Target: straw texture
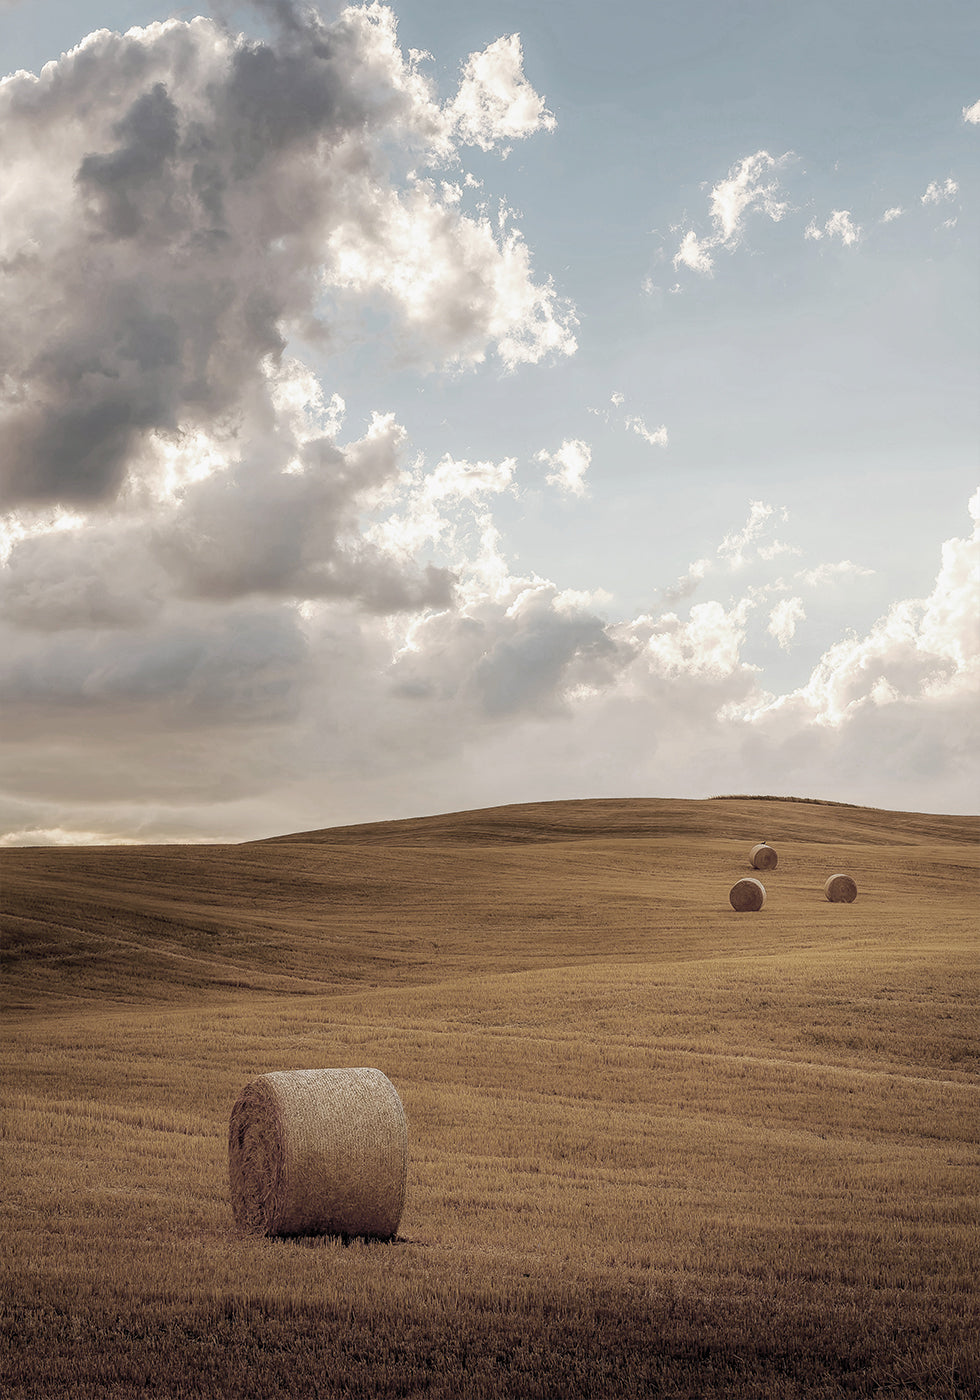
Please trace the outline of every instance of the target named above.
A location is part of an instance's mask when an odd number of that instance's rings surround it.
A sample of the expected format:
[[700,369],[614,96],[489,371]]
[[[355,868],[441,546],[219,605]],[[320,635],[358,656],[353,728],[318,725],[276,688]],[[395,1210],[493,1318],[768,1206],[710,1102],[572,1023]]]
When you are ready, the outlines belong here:
[[856,883],[849,875],[838,873],[828,878],[824,886],[826,898],[831,902],[852,902],[856,899],[857,893]]
[[229,1127],[229,1181],[234,1220],[241,1231],[257,1235],[304,1235],[331,1234],[391,1238],[397,1231],[404,1203],[407,1173],[407,1127],[403,1108],[395,1088],[382,1072],[373,1068],[287,1070],[262,1075],[245,1087],[232,1110]]
[[770,870],[776,868],[778,857],[776,851],[764,842],[753,846],[750,853],[750,862],[753,868],[761,870]]
[[762,909],[766,898],[766,890],[760,881],[750,876],[739,880],[731,889],[729,897],[732,908],[739,912],[755,912]]

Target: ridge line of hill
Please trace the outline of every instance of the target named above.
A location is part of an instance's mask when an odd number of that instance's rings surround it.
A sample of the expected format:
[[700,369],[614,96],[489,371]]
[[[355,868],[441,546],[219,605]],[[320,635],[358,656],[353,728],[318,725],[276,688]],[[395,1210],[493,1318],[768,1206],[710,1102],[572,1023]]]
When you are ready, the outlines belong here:
[[700,799],[672,798],[595,798],[547,800],[306,830],[238,843],[246,848],[277,844],[336,844],[389,842],[512,843],[590,839],[646,839],[670,836],[718,836],[718,821],[733,822],[732,839],[773,840],[790,837],[805,824],[808,839],[813,839],[811,824],[818,814],[827,818],[824,840],[841,840],[857,834],[866,839],[874,828],[888,827],[891,841],[925,836],[955,841],[980,842],[980,816],[903,812],[814,798],[732,794]]

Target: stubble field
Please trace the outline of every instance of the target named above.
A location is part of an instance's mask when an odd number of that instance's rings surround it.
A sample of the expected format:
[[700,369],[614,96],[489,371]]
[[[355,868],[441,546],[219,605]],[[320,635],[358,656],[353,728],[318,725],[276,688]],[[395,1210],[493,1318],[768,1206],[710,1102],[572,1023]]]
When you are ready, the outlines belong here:
[[[830,804],[742,799],[547,803],[299,835],[239,846],[21,850],[4,854],[2,1394],[19,1397],[498,1397],[974,1397],[980,1394],[980,983],[977,910],[980,820],[872,811]],[[227,1118],[243,1084],[269,1069],[376,1065],[394,1082],[409,1118],[409,1195],[396,1242],[250,1239],[235,1235],[227,1189]],[[780,853],[760,914],[734,914],[726,895],[763,837]],[[855,904],[829,905],[822,881],[838,870],[857,879]]]

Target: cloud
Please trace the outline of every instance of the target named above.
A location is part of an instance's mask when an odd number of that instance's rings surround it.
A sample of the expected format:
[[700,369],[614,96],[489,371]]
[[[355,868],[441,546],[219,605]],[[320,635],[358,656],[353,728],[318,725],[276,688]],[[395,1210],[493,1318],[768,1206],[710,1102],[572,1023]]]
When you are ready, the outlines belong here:
[[[643,656],[656,672],[667,676],[728,677],[741,668],[740,650],[744,640],[747,604],[744,599],[734,607],[728,609],[718,600],[692,605],[688,618],[684,620],[674,613],[664,614],[649,626]],[[644,627],[642,619],[637,630]]]
[[663,598],[670,603],[677,602],[692,595],[706,576],[712,566],[712,560],[705,558],[692,562],[685,574],[674,583],[663,590]]
[[684,236],[673,262],[675,269],[683,265],[691,270],[708,276],[713,275],[714,261],[712,254],[714,248],[720,245],[720,241],[711,238],[699,239],[694,230],[689,230]]
[[[829,239],[838,238],[844,246],[851,246],[860,240],[861,228],[852,223],[850,212],[846,210],[834,210],[822,228],[813,220],[805,230],[805,238],[812,240],[819,240],[825,237]],[[892,211],[888,211],[893,217],[898,216]]]
[[484,361],[489,343],[509,370],[554,354],[570,355],[576,348],[573,313],[559,300],[550,281],[536,284],[532,279],[530,252],[518,228],[495,229],[488,218],[473,218],[460,214],[452,202],[448,204],[432,182],[419,182],[409,193],[372,190],[369,202],[359,208],[349,204],[330,235],[331,282],[337,290],[363,297],[378,296],[393,310],[408,336],[409,354],[413,339],[435,351],[437,359],[471,365]]
[[800,622],[804,620],[806,615],[802,600],[797,597],[782,600],[771,610],[768,626],[768,633],[775,638],[781,648],[788,650]]
[[778,199],[779,187],[778,179],[766,177],[780,168],[792,157],[790,152],[775,158],[765,151],[760,151],[734,164],[727,177],[712,188],[709,209],[713,232],[705,237],[699,237],[694,230],[686,231],[673,261],[675,269],[682,265],[703,275],[712,275],[715,251],[720,248],[731,251],[742,241],[746,217],[757,210],[778,223],[789,209],[789,203]]
[[936,204],[952,200],[958,192],[958,183],[948,176],[944,181],[931,181],[920,200],[923,205]]
[[298,443],[298,469],[271,473],[247,459],[228,472],[217,473],[187,489],[171,515],[154,525],[152,547],[185,597],[232,599],[256,593],[297,599],[346,598],[379,613],[446,604],[452,592],[448,572],[430,567],[420,571],[405,560],[378,547],[361,528],[358,506],[362,499],[394,481],[403,432],[390,415],[376,415],[364,438],[341,449],[329,438]]
[[[493,512],[521,491],[517,460],[419,454],[383,402],[347,423],[345,404],[296,357],[305,343],[330,367],[365,331],[400,365],[515,370],[573,350],[575,315],[541,275],[507,205],[491,205],[463,163],[466,145],[506,147],[554,122],[525,79],[516,35],[469,57],[457,93],[440,102],[417,54],[402,55],[389,9],[346,10],[329,24],[289,3],[264,7],[275,34],[266,43],[240,41],[205,19],[93,37],[36,77],[20,75],[0,87],[11,174],[0,190],[1,352],[8,377],[0,427],[8,506],[0,632],[5,792],[0,798],[0,840],[230,839],[349,820],[588,792],[812,791],[857,801],[902,782],[902,803],[973,789],[968,719],[976,688],[975,540],[947,540],[932,595],[898,602],[863,636],[842,636],[803,671],[798,623],[827,635],[827,598],[868,571],[848,560],[799,559],[784,583],[786,511],[760,500],[642,616],[607,621],[609,597],[559,585],[507,560]],[[710,195],[710,232],[684,236],[694,267],[738,246],[753,213],[783,217],[776,160],[762,152],[736,164]],[[559,492],[586,497],[592,448],[572,433],[535,458]],[[771,639],[795,652],[795,688],[780,696],[764,689]],[[602,414],[654,446],[667,441],[615,391]]]
[[559,589],[546,579],[511,575],[496,550],[497,540],[491,531],[486,541],[486,552],[462,578],[459,609],[430,613],[413,622],[387,676],[396,695],[429,712],[421,717],[429,730],[435,724],[443,738],[520,716],[563,716],[581,693],[601,693],[631,652],[619,646],[595,611],[591,594]]
[[774,701],[767,709],[805,712],[809,722],[839,728],[861,710],[900,699],[907,703],[965,697],[975,692],[980,676],[980,634],[976,580],[980,567],[980,489],[969,502],[974,525],[970,539],[952,539],[943,544],[941,565],[932,594],[925,600],[905,600],[895,603],[864,638],[853,637],[836,643],[823,655],[804,688]]
[[475,533],[486,533],[485,502],[489,496],[515,492],[513,481],[517,464],[515,458],[474,463],[445,454],[434,469],[427,471],[421,459],[412,472],[401,478],[401,490],[391,494],[379,516],[365,523],[364,536],[388,552],[399,554],[408,564],[423,547],[437,544],[455,569],[463,568],[469,558]]
[[980,100],[971,106],[962,108],[962,116],[964,121],[971,124],[980,124]]
[[885,210],[882,216],[881,223],[890,223],[901,217],[904,211],[901,206],[894,206]]
[[7,848],[33,846],[54,846],[68,844],[79,846],[112,844],[129,845],[139,844],[138,838],[131,837],[106,839],[106,833],[62,828],[41,828],[35,827],[0,835],[0,848]]
[[526,80],[523,71],[523,54],[519,35],[514,34],[497,40],[480,53],[471,54],[465,66],[458,94],[447,109],[461,140],[488,150],[503,140],[523,138],[540,130],[553,130],[556,124],[554,116],[546,109],[543,101]]
[[668,445],[668,431],[665,423],[654,429],[649,428],[644,418],[638,415],[622,414],[618,412],[626,403],[625,395],[619,391],[614,391],[609,398],[614,412],[607,408],[598,408],[590,407],[587,411],[608,423],[621,423],[629,431],[639,436],[651,446],[664,447]]
[[114,521],[86,529],[50,530],[25,535],[12,546],[4,572],[4,585],[0,601],[0,617],[21,627],[52,633],[80,628],[130,628],[150,622],[159,613],[167,592],[167,578],[147,556],[146,541],[136,532],[120,528]]
[[337,429],[336,420],[302,401],[306,377],[286,363],[269,393],[277,405],[276,434],[253,442],[241,456],[214,462],[200,475],[180,470],[172,458],[164,462],[153,492],[110,513],[78,520],[73,529],[32,527],[13,532],[0,615],[22,627],[53,631],[82,627],[133,627],[150,624],[170,598],[234,601],[254,595],[295,601],[340,597],[376,613],[447,604],[453,589],[451,571],[418,561],[366,529],[366,518],[400,493],[404,431],[390,415],[375,414],[364,436],[343,446],[321,428]]
[[[722,541],[717,550],[718,557],[729,564],[733,568],[741,568],[748,562],[751,546],[755,545],[766,528],[768,523],[777,513],[776,508],[766,502],[754,501],[750,503],[749,516],[742,530],[729,532]],[[785,520],[785,512],[781,512],[779,517]]]
[[666,426],[662,424],[656,429],[650,430],[640,416],[629,416],[626,420],[626,426],[650,445],[664,447],[668,445],[668,434]]
[[297,616],[286,610],[267,606],[231,609],[206,608],[189,613],[172,610],[152,629],[74,630],[61,634],[55,647],[35,632],[8,633],[5,642],[7,660],[0,687],[9,737],[45,732],[51,738],[78,728],[82,718],[96,740],[100,724],[126,726],[139,716],[141,725],[159,726],[161,730],[262,723],[279,725],[296,717],[301,691],[311,675],[311,658]]
[[856,564],[848,559],[834,563],[824,563],[811,570],[799,571],[794,578],[812,588],[823,587],[829,583],[859,576],[873,576],[874,570]]
[[119,35],[100,30],[38,76],[21,73],[0,83],[0,113],[10,158],[0,202],[0,256],[5,270],[0,342],[7,378],[0,428],[6,505],[57,504],[97,508],[143,477],[161,442],[196,431],[270,443],[278,428],[272,385],[290,336],[329,341],[338,334],[330,309],[352,299],[373,300],[391,315],[402,354],[424,361],[475,364],[494,352],[508,368],[574,350],[573,315],[548,281],[534,281],[527,245],[516,228],[464,210],[445,186],[411,171],[456,161],[461,129],[485,148],[551,125],[520,71],[520,45],[511,40],[471,57],[457,98],[442,106],[412,60],[402,57],[389,8],[347,9],[329,26],[311,12],[279,6],[280,31],[269,44],[234,39],[208,20],[170,21]]
[[[166,602],[151,626],[68,630],[57,637],[9,625],[1,639],[7,659],[2,747],[9,794],[0,810],[9,831],[102,832],[110,836],[259,835],[340,820],[589,793],[773,791],[932,809],[972,810],[977,773],[971,729],[979,664],[975,593],[978,536],[945,542],[935,587],[927,598],[897,602],[864,636],[844,637],[826,650],[802,685],[784,695],[769,695],[751,655],[753,627],[788,645],[803,614],[802,599],[791,596],[769,607],[766,587],[713,597],[620,622],[603,621],[597,598],[510,568],[485,505],[510,487],[507,464],[443,462],[432,472],[431,496],[453,511],[470,512],[480,540],[466,549],[450,604],[392,617],[375,616],[328,597],[298,608],[281,600]],[[783,513],[755,502],[744,525],[727,533],[712,562],[692,566],[703,588],[738,580],[748,560],[763,569],[762,553]],[[426,474],[416,467],[403,485],[405,510],[425,492]],[[849,576],[854,566],[846,562],[800,570],[812,580]],[[976,523],[980,491],[970,505]]]
[[548,483],[571,495],[584,498],[588,493],[585,476],[591,463],[591,447],[580,439],[568,439],[554,452],[543,450],[537,454],[535,460],[549,465],[552,469],[545,477]]
[[728,573],[737,574],[752,566],[768,563],[782,555],[799,553],[797,547],[785,543],[770,535],[773,526],[788,521],[787,512],[766,502],[751,501],[744,527],[727,532],[717,547],[714,558],[702,558],[693,562],[683,576],[662,591],[666,602],[676,602],[691,596],[709,575],[720,568]]

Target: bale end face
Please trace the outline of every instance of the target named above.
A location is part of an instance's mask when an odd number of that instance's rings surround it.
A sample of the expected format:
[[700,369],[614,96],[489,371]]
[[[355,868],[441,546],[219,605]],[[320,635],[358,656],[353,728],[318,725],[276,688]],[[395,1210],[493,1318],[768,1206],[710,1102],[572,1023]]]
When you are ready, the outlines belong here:
[[770,870],[776,867],[778,859],[776,851],[763,841],[752,847],[750,854],[750,862],[753,868],[763,870]]
[[849,903],[855,901],[857,894],[856,882],[848,875],[841,873],[837,873],[828,878],[824,885],[824,889],[827,900],[831,902],[844,902]]
[[759,880],[749,877],[737,881],[730,891],[729,897],[732,908],[738,912],[757,912],[764,906],[766,895],[765,888]]

